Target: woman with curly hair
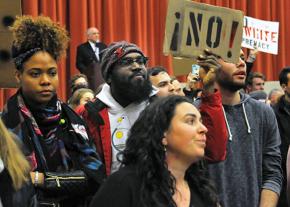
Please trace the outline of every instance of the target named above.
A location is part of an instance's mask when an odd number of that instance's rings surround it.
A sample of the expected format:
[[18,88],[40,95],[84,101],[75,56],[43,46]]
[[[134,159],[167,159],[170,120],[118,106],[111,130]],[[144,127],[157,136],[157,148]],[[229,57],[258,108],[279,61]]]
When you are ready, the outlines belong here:
[[95,150],[91,147],[85,125],[81,118],[67,105],[59,100],[56,93],[58,86],[58,67],[57,62],[66,51],[69,39],[66,30],[58,24],[53,22],[47,17],[40,16],[35,19],[29,16],[21,16],[16,19],[11,29],[14,36],[14,40],[12,48],[12,54],[17,69],[16,74],[20,87],[16,94],[9,99],[4,109],[2,118],[8,129],[15,133],[23,144],[23,151],[29,162],[31,167],[31,180],[35,187],[40,206],[85,206],[86,200],[88,196],[96,191],[103,178],[102,164],[99,160]]
[[155,101],[144,110],[131,129],[129,137],[127,141],[125,150],[120,155],[121,161],[124,167],[110,177],[102,186],[95,196],[90,207],[115,207],[119,206],[134,207],[205,207],[218,206],[218,199],[214,187],[205,175],[205,170],[200,160],[203,158],[206,139],[207,128],[201,123],[201,116],[197,109],[192,105],[190,100],[184,97],[178,96],[170,96]]

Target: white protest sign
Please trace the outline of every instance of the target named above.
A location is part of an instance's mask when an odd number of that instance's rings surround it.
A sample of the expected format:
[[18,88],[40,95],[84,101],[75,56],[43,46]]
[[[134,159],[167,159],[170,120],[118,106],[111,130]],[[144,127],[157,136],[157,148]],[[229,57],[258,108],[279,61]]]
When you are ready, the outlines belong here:
[[213,52],[221,56],[224,60],[236,63],[239,58],[242,38],[243,26],[243,14],[241,11],[194,2],[186,0],[169,0],[166,23],[166,27],[163,51],[166,55],[170,53],[175,56],[186,57],[195,57],[203,53],[204,49],[209,49]]
[[242,47],[244,47],[252,49],[255,47],[260,51],[273,54],[278,54],[278,42],[279,26],[279,22],[265,21],[246,16],[244,18],[243,36]]

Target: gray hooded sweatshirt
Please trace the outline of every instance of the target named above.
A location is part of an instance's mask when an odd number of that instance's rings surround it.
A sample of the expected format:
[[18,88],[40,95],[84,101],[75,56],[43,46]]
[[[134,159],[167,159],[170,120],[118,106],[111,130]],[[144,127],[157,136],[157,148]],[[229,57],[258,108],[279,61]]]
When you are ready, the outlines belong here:
[[281,158],[279,146],[280,144],[280,137],[276,119],[274,113],[270,107],[264,103],[258,101],[251,98],[247,95],[241,93],[241,103],[233,106],[224,105],[224,107],[229,134],[229,138],[227,146],[227,155],[225,161],[215,164],[209,164],[209,172],[210,176],[215,182],[219,194],[220,202],[222,207],[255,207],[259,206],[260,194],[262,189],[268,189],[279,194],[282,185]]

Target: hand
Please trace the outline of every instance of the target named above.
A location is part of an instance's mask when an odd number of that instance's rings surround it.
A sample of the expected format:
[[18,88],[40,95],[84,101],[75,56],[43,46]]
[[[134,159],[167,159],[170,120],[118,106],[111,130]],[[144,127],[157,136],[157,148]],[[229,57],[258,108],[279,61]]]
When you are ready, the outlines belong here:
[[190,91],[191,90],[193,89],[194,91],[197,87],[197,83],[199,80],[199,75],[195,75],[190,72],[187,77],[186,88],[186,89]]
[[[44,183],[44,174],[40,172],[38,174],[38,181],[37,185],[43,185]],[[36,172],[30,172],[30,176],[31,178],[32,184],[36,185],[35,182],[35,176]]]
[[247,59],[247,62],[252,63],[256,60],[256,57],[258,53],[259,52],[257,48],[256,47],[253,49],[251,49]]
[[221,57],[215,54],[208,50],[204,50],[204,54],[198,56],[197,60],[197,64],[201,66],[200,70],[199,75],[203,83],[204,87],[205,90],[209,92],[214,92],[214,85],[216,78],[216,71],[220,69],[221,67],[220,63],[219,65],[219,59],[220,61]]

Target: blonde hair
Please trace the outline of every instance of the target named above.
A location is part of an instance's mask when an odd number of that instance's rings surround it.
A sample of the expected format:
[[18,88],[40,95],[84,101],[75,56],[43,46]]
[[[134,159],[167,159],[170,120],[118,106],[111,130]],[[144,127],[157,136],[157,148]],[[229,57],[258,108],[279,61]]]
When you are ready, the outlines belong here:
[[69,106],[70,105],[72,109],[74,109],[78,106],[80,105],[80,101],[84,94],[89,93],[93,94],[94,96],[94,92],[90,89],[86,88],[79,88],[81,89],[77,89],[73,94],[70,100]]
[[7,129],[1,119],[0,120],[0,157],[3,161],[5,168],[7,169],[12,180],[13,186],[15,190],[17,190],[22,187],[23,184],[28,181],[29,178],[30,166],[28,162],[23,154],[20,149],[17,143],[15,138],[12,135]]

